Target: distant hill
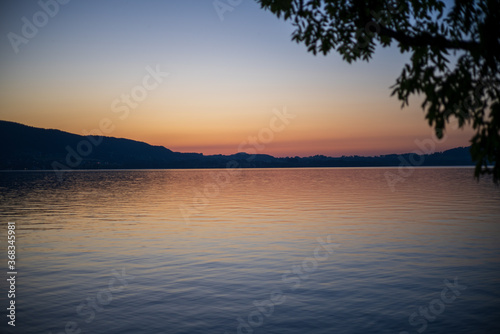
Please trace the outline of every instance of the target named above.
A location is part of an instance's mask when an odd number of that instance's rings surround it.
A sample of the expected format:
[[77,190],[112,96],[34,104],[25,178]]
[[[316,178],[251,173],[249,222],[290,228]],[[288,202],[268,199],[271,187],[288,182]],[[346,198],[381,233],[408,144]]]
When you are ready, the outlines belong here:
[[416,161],[419,166],[431,166],[474,165],[470,157],[469,148],[463,147],[432,154],[419,156],[411,153],[400,155],[395,154],[372,157],[353,156],[333,157],[322,156],[277,158],[269,155],[261,154],[251,155],[247,153],[239,153],[231,155],[210,155],[206,156],[200,153],[186,153],[174,152],[162,146],[154,146],[146,143],[123,138],[88,136],[83,136],[57,130],[37,128],[7,121],[0,121],[0,141],[2,145],[0,151],[0,170],[83,169],[119,169],[182,168],[212,168],[239,167],[243,168],[290,167],[343,167],[398,166],[402,164],[411,164]]

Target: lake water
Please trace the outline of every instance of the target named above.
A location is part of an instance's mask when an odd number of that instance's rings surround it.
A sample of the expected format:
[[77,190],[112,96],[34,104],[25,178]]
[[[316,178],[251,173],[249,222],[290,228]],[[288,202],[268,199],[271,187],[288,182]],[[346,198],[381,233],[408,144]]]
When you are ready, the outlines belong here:
[[500,329],[500,189],[487,179],[475,182],[471,168],[417,168],[390,186],[386,175],[399,175],[399,169],[370,168],[317,169],[78,171],[65,173],[60,180],[52,172],[0,172],[0,194],[2,277],[7,277],[7,222],[15,222],[17,235],[16,327],[7,326],[8,287],[5,278],[0,282],[1,333],[288,333],[498,333]]

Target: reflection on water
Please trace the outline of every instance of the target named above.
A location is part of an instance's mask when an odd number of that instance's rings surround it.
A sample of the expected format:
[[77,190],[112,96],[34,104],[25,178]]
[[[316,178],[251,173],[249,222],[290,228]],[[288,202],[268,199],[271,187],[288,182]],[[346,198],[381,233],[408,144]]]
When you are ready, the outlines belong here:
[[[217,170],[110,171],[78,171],[66,173],[61,183],[51,172],[0,172],[1,235],[6,236],[6,221],[16,221],[18,264],[16,333],[108,333],[401,333],[452,333],[493,332],[499,329],[500,295],[500,190],[487,180],[477,183],[472,178],[472,170],[465,168],[419,168],[392,192],[381,168],[362,169],[270,169],[242,170],[223,181],[217,179]],[[447,284],[467,288],[444,291],[445,300],[440,297]],[[13,331],[2,321],[1,332]],[[2,308],[8,303],[2,291]],[[2,253],[6,254],[5,243],[1,243]],[[3,279],[0,288],[8,291]]]

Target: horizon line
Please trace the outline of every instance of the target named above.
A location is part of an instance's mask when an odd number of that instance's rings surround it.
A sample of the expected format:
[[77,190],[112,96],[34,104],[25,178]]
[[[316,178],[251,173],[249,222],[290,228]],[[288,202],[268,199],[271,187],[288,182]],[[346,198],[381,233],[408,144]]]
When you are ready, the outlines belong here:
[[0,122],[12,123],[28,127],[45,130],[58,131],[82,137],[97,137],[119,139],[129,140],[146,144],[153,147],[162,147],[174,153],[189,154],[195,154],[208,157],[211,156],[232,156],[242,154],[260,156],[269,156],[277,159],[294,158],[311,158],[315,157],[338,158],[358,157],[367,158],[374,158],[395,155],[400,156],[412,154],[421,155],[428,155],[438,153],[442,153],[450,150],[462,148],[470,148],[470,146],[457,146],[452,148],[441,150],[436,150],[429,153],[422,152],[420,153],[413,152],[395,153],[372,155],[360,155],[356,154],[336,156],[331,156],[323,154],[318,154],[306,156],[301,156],[297,155],[291,156],[277,156],[265,153],[257,153],[253,154],[244,151],[227,154],[218,153],[214,154],[205,154],[200,152],[186,151],[175,151],[163,145],[154,145],[147,142],[129,138],[121,137],[116,137],[104,135],[84,135],[54,128],[46,128],[29,125],[15,121],[1,120],[0,118]]

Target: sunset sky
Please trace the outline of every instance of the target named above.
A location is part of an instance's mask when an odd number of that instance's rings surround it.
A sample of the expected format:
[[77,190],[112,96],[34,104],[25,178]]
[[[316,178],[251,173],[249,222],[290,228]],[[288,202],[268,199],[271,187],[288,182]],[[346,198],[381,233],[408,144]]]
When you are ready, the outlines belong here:
[[[292,25],[263,10],[252,0],[244,0],[220,18],[211,0],[73,0],[56,8],[52,5],[47,7],[53,16],[38,13],[43,9],[37,1],[4,0],[0,6],[0,119],[45,128],[53,128],[79,134],[98,128],[101,119],[110,118],[115,128],[108,136],[128,138],[166,147],[175,151],[231,154],[237,152],[240,144],[269,125],[274,110],[285,110],[296,117],[259,152],[277,156],[344,155],[372,155],[409,152],[418,148],[414,141],[432,138],[432,131],[425,120],[418,98],[412,100],[411,106],[402,110],[399,100],[390,96],[390,89],[407,58],[394,48],[380,49],[370,63],[360,62],[349,65],[335,52],[327,56],[315,56],[307,52],[305,46],[291,41]],[[125,115],[115,109],[125,106],[120,99],[134,90],[139,93],[148,68],[170,73]],[[472,131],[450,131],[448,138],[437,146],[439,150],[468,145]],[[23,36],[24,16],[31,24],[37,20],[40,26],[36,32],[24,27],[32,36],[13,48],[12,35]],[[42,0],[42,4],[56,1]],[[154,87],[154,79],[147,82]]]

